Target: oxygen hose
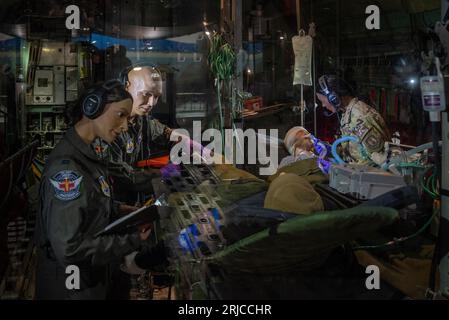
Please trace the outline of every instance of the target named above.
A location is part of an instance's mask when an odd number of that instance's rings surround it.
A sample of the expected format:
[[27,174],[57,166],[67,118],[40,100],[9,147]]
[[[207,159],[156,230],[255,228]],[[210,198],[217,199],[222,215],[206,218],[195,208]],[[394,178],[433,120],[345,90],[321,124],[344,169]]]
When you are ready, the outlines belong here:
[[354,142],[359,143],[359,139],[355,137],[351,136],[345,136],[338,139],[333,143],[331,151],[336,163],[339,164],[343,164],[346,162],[338,155],[337,151],[337,147],[342,143],[347,142]]

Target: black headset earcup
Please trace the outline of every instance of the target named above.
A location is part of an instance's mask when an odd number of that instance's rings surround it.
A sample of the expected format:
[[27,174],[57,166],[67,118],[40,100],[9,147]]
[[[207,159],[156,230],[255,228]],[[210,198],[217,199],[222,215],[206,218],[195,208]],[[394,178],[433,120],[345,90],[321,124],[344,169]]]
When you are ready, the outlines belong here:
[[83,114],[90,119],[94,119],[97,112],[100,101],[99,97],[95,94],[90,94],[84,99],[83,104]]
[[94,119],[100,116],[104,111],[106,104],[106,93],[119,86],[122,86],[120,82],[115,79],[106,82],[102,85],[94,88],[88,91],[82,103],[82,109],[83,113],[86,117],[90,119]]
[[341,106],[341,102],[340,98],[335,94],[336,93],[330,92],[328,96],[328,101],[336,108],[340,107]]
[[326,96],[328,102],[336,108],[338,108],[339,107],[341,103],[339,98],[333,91],[329,89],[328,80],[328,76],[324,75],[319,78],[319,81],[320,93]]
[[94,119],[97,117],[101,102],[101,97],[94,93],[90,93],[92,94],[87,95],[83,102],[83,113],[86,117],[90,119]]

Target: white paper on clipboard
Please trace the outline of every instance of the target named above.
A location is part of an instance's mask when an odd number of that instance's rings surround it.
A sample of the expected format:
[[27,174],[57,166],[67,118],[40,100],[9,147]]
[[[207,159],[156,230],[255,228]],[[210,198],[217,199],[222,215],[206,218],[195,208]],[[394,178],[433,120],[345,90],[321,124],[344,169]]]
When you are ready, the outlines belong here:
[[295,56],[295,64],[293,85],[303,85],[312,86],[312,70],[311,72],[312,63],[313,37],[307,35],[300,35],[292,38],[293,49]]

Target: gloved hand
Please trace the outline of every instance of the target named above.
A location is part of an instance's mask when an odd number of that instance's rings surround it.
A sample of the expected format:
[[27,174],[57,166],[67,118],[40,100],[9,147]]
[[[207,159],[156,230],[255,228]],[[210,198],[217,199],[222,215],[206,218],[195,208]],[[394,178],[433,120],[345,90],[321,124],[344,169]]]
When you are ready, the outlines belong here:
[[135,262],[135,258],[138,253],[137,251],[136,251],[132,253],[126,256],[125,256],[124,260],[125,260],[123,264],[121,264],[120,269],[124,272],[133,275],[141,275],[145,273],[144,269],[139,268]]
[[167,258],[169,254],[168,249],[165,245],[163,241],[159,241],[155,246],[144,246],[140,252],[135,256],[135,262],[137,266],[146,270],[156,271],[160,269],[163,269],[168,266],[168,262]]
[[160,169],[161,174],[163,178],[164,179],[168,179],[172,177],[177,177],[181,176],[181,167],[180,165],[176,165],[172,163],[170,163],[164,167]]

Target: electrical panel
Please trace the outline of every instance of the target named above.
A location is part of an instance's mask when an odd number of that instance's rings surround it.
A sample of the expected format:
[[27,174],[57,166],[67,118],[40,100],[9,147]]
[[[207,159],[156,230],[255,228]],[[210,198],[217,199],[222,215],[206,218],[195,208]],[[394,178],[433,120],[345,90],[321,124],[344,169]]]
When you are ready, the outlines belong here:
[[28,140],[39,139],[41,143],[39,150],[39,156],[44,159],[50,152],[62,137],[66,129],[64,118],[64,113],[67,103],[75,101],[78,97],[78,48],[76,44],[60,42],[42,41],[38,44],[32,45],[30,49],[35,51],[30,52],[29,71],[30,76],[28,83],[30,88],[26,95],[26,105],[27,111],[26,122],[24,126],[25,136]]
[[35,78],[33,90],[33,95],[32,104],[54,104],[54,75],[52,69],[40,69],[35,71]]
[[63,66],[56,66],[53,68],[54,78],[54,103],[57,105],[61,105],[65,104],[65,67]]
[[65,79],[66,101],[68,102],[75,101],[78,97],[78,68],[76,67],[67,67],[66,70],[65,75]]

